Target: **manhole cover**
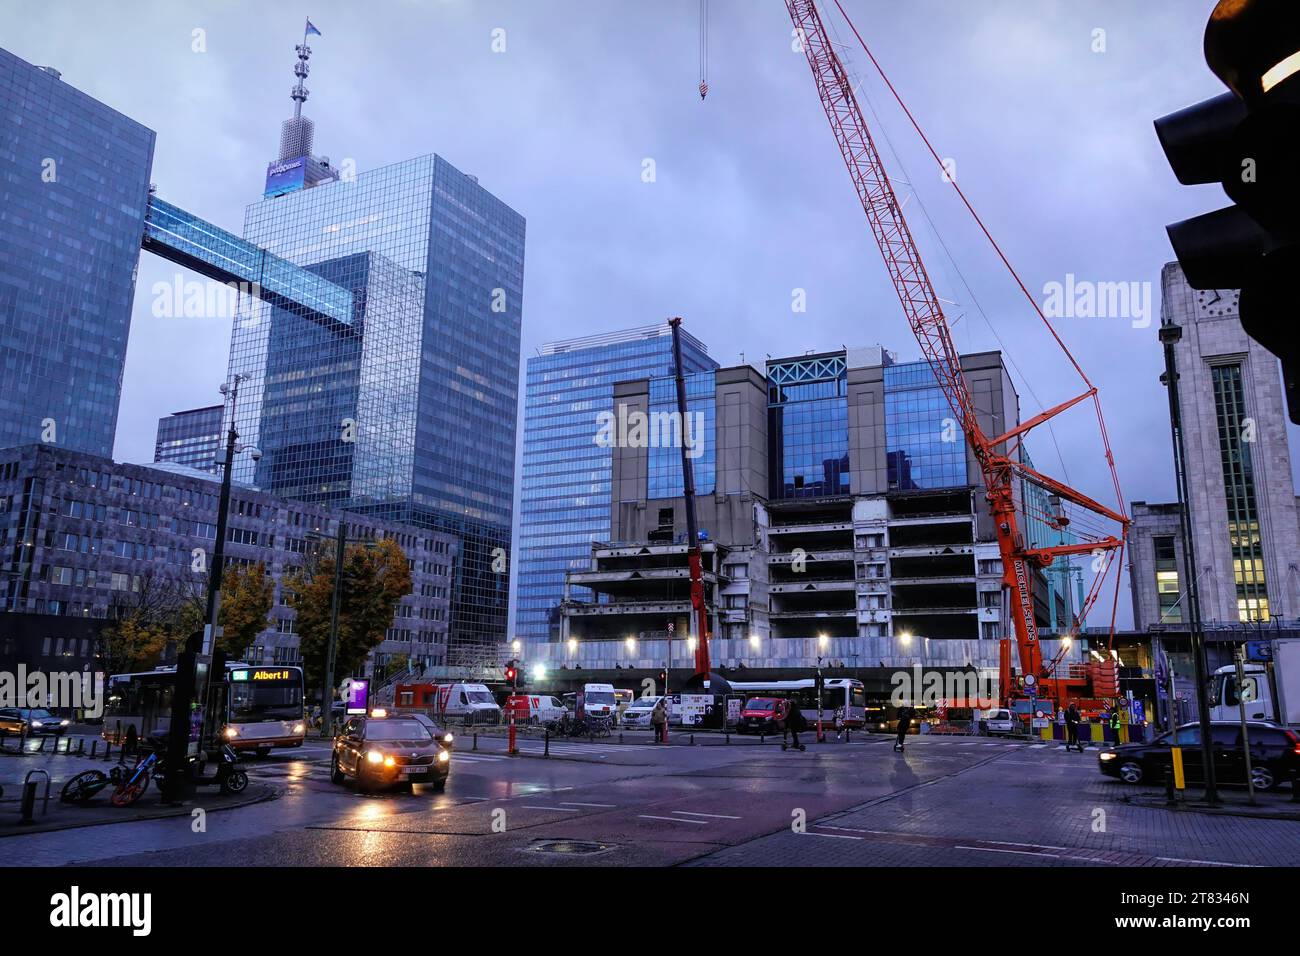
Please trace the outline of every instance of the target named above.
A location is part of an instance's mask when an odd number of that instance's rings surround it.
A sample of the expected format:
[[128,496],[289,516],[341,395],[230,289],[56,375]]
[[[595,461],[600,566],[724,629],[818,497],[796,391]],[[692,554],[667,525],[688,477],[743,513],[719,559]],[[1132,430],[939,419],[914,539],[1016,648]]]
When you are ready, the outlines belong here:
[[613,845],[597,842],[573,840],[544,840],[535,843],[529,847],[529,852],[565,855],[592,855],[606,852],[617,847]]

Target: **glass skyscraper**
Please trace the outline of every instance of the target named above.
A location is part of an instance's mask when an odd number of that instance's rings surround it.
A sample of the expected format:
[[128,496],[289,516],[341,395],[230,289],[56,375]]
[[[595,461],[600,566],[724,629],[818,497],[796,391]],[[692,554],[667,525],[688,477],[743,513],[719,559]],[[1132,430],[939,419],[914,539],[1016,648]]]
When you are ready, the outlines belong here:
[[506,638],[525,228],[524,218],[441,157],[429,155],[256,202],[246,212],[244,238],[350,292],[354,304],[350,322],[251,299],[232,334],[230,372],[241,375],[237,420],[241,439],[262,449],[262,461],[242,460],[235,475],[285,497],[330,503],[397,521],[452,531],[463,539],[455,570],[450,635],[451,643],[496,643]]
[[158,420],[154,462],[173,462],[209,472],[218,472],[217,461],[222,445],[222,427],[223,405],[215,405],[207,407],[180,411]]
[[[608,539],[610,529],[611,491],[611,450],[596,443],[601,412],[613,412],[613,385],[617,382],[645,378],[652,379],[653,410],[660,410],[663,377],[673,373],[671,329],[664,324],[548,344],[527,365],[515,624],[515,635],[524,640],[545,640],[558,632],[557,608],[562,598],[565,570],[588,566],[591,541]],[[710,410],[713,404],[712,370],[717,367],[702,343],[682,331],[683,366],[687,373],[708,373],[707,396]],[[700,385],[688,384],[691,411],[698,407]],[[673,447],[673,466],[680,495],[680,451]],[[706,450],[712,451],[712,417],[704,433]],[[698,383],[704,375],[692,374],[687,382]],[[701,481],[697,458],[697,486]]]
[[154,132],[61,81],[56,70],[34,66],[0,49],[0,447],[40,442],[109,457],[112,452],[155,140]]

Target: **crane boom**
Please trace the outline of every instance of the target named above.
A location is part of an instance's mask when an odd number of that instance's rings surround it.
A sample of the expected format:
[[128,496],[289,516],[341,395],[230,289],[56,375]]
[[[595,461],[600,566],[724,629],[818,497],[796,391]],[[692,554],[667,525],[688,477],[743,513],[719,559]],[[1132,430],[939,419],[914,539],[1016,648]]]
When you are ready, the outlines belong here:
[[[1022,675],[1045,676],[1035,612],[1030,568],[1047,566],[1055,556],[1078,552],[1078,546],[1027,548],[1018,523],[1016,481],[1033,481],[1049,493],[1108,518],[1119,517],[1122,529],[1128,520],[1121,514],[1094,507],[1092,500],[1029,469],[1011,454],[1024,432],[1090,395],[1062,404],[1009,433],[991,440],[982,430],[973,397],[961,371],[960,359],[939,299],[910,230],[843,63],[834,48],[814,0],[784,0],[812,72],[821,102],[907,319],[937,383],[957,419],[981,471],[1002,561],[1004,587],[1012,596],[1012,621],[1017,640]],[[1091,540],[1088,550],[1103,549],[1113,555],[1124,539],[1110,535]]]
[[702,573],[702,552],[698,529],[693,468],[687,444],[688,408],[680,338],[681,316],[670,319],[678,412],[681,425],[681,459],[688,541],[687,549],[693,622],[696,630],[695,674],[707,678],[710,670],[709,633],[707,608],[705,603]]

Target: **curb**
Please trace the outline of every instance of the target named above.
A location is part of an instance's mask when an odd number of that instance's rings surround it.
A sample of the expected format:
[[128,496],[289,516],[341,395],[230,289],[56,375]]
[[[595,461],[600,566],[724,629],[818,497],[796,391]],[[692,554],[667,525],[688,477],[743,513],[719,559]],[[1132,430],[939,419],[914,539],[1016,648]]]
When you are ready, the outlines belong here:
[[1125,796],[1122,801],[1129,805],[1149,809],[1155,809],[1178,813],[1194,813],[1217,816],[1229,816],[1248,819],[1272,819],[1294,821],[1300,821],[1300,806],[1295,810],[1287,810],[1266,808],[1254,809],[1242,806],[1212,807],[1204,804],[1181,802],[1172,807],[1168,805],[1163,796],[1153,799],[1135,796]]
[[[197,806],[210,813],[239,809],[279,798],[279,791],[267,785],[261,785],[264,792],[236,802],[213,807],[203,807],[198,803],[156,810],[125,817],[46,824],[37,823],[27,826],[8,824],[0,831],[0,840],[10,837],[106,825],[116,825],[136,822],[189,816]],[[52,800],[57,801],[57,796],[52,796]]]

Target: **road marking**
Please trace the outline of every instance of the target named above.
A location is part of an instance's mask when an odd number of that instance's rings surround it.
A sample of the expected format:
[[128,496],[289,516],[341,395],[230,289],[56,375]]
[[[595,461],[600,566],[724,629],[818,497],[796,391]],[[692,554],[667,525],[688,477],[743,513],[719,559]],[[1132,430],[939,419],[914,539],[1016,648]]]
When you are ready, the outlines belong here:
[[708,825],[708,820],[698,820],[684,819],[679,817],[675,817],[648,815],[639,815],[640,818],[658,820],[679,823],[687,823],[701,825]]
[[708,818],[739,820],[743,817],[728,815],[703,813],[686,811],[676,811],[669,812],[689,816],[696,816]]
[[597,803],[564,802],[565,806],[597,808],[616,808],[617,805]]
[[821,833],[813,831],[806,831],[806,835],[823,836],[821,837],[857,840],[863,840],[865,837],[842,834],[837,834]]
[[561,812],[578,813],[582,811],[575,809],[570,809],[562,807],[527,805],[520,805],[520,808],[525,809],[530,809],[547,810]]
[[1024,855],[1046,858],[1062,858],[1084,860],[1091,862],[1101,862],[1089,857],[1062,855],[1058,854],[1020,850],[1001,849],[988,847],[976,847],[964,845],[957,845],[953,849],[997,853]]

